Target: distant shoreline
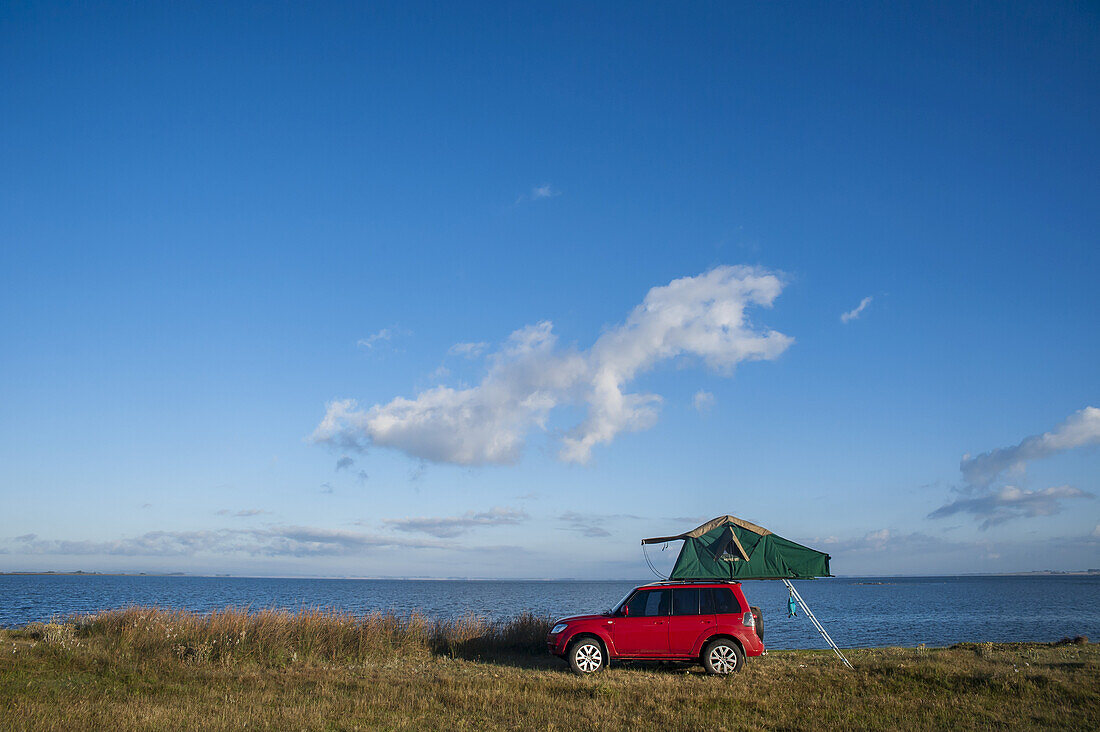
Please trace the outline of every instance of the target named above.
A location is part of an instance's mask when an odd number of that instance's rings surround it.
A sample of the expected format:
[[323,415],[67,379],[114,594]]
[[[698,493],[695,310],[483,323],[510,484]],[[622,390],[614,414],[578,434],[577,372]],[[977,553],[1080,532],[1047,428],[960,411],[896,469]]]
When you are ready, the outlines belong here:
[[[300,576],[282,575],[191,574],[183,572],[106,572],[84,571],[0,571],[0,576],[80,576],[121,577],[179,577],[225,579],[359,580],[386,581],[453,581],[488,582],[641,582],[636,578],[603,579],[555,578],[497,578],[475,577],[375,576],[326,576],[306,575]],[[837,575],[834,579],[938,578],[1011,577],[1066,576],[1100,576],[1100,569],[1066,571],[1049,570],[997,573],[969,573],[938,575]]]

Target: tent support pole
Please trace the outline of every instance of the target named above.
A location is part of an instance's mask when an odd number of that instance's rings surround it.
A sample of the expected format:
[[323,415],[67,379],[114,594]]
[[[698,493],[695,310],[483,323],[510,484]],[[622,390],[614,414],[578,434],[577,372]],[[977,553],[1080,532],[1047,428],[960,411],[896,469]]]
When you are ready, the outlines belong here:
[[785,584],[815,628],[822,636],[837,656],[850,670],[854,667],[852,665],[842,653],[836,644],[805,602],[801,596],[788,579],[782,579],[783,583]]

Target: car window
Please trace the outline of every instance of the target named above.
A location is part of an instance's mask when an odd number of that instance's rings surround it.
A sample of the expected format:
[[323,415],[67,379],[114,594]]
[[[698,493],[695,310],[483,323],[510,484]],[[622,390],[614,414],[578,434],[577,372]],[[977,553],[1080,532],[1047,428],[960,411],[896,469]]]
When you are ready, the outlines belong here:
[[714,612],[718,614],[723,614],[738,613],[742,611],[739,604],[730,588],[712,588],[714,606],[715,608]]
[[672,611],[672,615],[697,615],[699,612],[699,600],[700,590],[696,588],[673,588]]
[[708,588],[699,589],[699,601],[700,605],[699,610],[699,614],[704,615],[711,615],[715,613],[714,598],[712,589]]
[[660,590],[648,590],[639,592],[632,597],[628,603],[630,617],[652,617],[668,615],[669,609],[669,600],[670,592],[666,589]]

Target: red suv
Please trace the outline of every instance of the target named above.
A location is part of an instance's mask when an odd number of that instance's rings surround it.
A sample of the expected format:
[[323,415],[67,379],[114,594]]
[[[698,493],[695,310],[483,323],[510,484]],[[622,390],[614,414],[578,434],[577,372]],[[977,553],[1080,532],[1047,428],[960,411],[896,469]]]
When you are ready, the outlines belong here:
[[563,618],[554,625],[546,640],[552,654],[566,659],[577,674],[587,675],[603,669],[611,659],[644,659],[700,662],[710,674],[725,674],[740,671],[747,656],[761,656],[764,652],[762,617],[759,610],[748,606],[738,582],[659,582],[634,589],[610,611],[599,615],[585,615]]

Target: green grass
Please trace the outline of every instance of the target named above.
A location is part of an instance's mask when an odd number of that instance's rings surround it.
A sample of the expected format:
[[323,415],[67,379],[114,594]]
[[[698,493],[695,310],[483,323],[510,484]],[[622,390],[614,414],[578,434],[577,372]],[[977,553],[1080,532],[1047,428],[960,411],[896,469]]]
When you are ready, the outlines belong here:
[[577,678],[542,649],[548,619],[526,616],[506,625],[470,618],[448,623],[383,615],[224,611],[207,616],[139,608],[0,633],[0,727],[16,729],[513,729],[953,729],[1100,728],[1100,648],[1093,644],[969,644],[946,649],[867,649],[848,652],[856,670],[848,671],[828,651],[777,652],[749,661],[744,671],[729,678],[706,677],[696,666],[618,665],[591,678]]

